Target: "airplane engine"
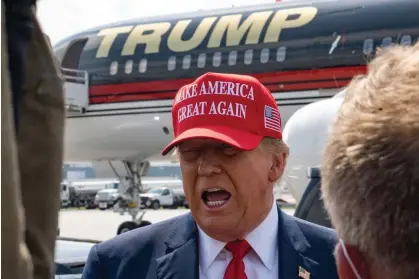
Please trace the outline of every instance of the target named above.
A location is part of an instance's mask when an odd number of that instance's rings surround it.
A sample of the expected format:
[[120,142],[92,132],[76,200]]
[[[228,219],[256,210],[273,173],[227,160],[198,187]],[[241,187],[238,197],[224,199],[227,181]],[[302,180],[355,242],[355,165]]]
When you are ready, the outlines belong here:
[[335,119],[339,108],[343,101],[346,91],[342,91],[330,99],[320,101],[312,103],[301,108],[294,113],[288,121],[283,130],[283,137],[290,149],[290,155],[288,159],[286,168],[281,182],[281,186],[288,187],[297,204],[303,195],[306,188],[310,181],[308,172],[310,167],[319,167],[321,163],[322,154],[324,150],[329,130]]

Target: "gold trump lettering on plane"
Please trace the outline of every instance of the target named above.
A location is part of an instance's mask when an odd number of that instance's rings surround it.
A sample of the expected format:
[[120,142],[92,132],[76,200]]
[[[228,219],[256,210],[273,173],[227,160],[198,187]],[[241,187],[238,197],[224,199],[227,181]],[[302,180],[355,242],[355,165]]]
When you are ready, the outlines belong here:
[[[168,35],[167,42],[167,47],[174,52],[186,52],[194,49],[200,45],[208,34],[209,38],[207,45],[208,48],[215,48],[220,47],[223,36],[226,34],[226,47],[238,46],[246,33],[245,44],[255,44],[259,43],[262,38],[263,43],[267,43],[278,42],[282,30],[301,27],[312,21],[318,12],[316,7],[301,7],[276,11],[269,23],[268,20],[275,11],[267,11],[253,12],[240,24],[243,14],[235,14],[222,16],[216,23],[217,17],[206,17],[202,19],[192,35],[189,39],[185,40],[182,37],[186,29],[190,24],[192,20],[188,19],[178,21]],[[103,37],[96,54],[96,58],[103,58],[108,57],[110,49],[118,34],[129,34],[122,49],[121,56],[130,56],[134,54],[137,45],[145,45],[145,54],[159,53],[163,35],[167,35],[167,33],[171,27],[171,23],[167,22],[144,24],[103,29],[97,35]],[[262,30],[268,24],[264,37],[261,38]],[[212,26],[214,26],[213,32],[209,32]]]

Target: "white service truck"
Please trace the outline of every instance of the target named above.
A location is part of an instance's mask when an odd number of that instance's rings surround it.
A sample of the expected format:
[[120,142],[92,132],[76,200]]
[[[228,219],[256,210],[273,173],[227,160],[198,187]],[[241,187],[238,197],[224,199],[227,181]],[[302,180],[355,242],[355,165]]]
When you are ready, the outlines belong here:
[[111,189],[103,189],[98,191],[95,197],[95,204],[97,205],[100,210],[104,210],[114,206],[120,196],[119,191],[120,190],[113,188],[109,188]]
[[[62,189],[64,188],[68,189],[69,195],[70,204],[75,207],[96,208],[95,198],[98,192],[103,189],[116,188],[119,184],[119,180],[113,179],[78,179],[76,180],[62,180],[61,185]],[[67,194],[62,190],[62,196],[63,196],[62,200],[65,200]],[[71,193],[73,188],[73,196]]]
[[140,194],[141,206],[147,208],[151,208],[155,210],[159,209],[161,206],[165,208],[176,208],[181,206],[185,206],[185,200],[186,200],[184,192],[182,188],[158,187],[160,188],[151,188],[148,192]]

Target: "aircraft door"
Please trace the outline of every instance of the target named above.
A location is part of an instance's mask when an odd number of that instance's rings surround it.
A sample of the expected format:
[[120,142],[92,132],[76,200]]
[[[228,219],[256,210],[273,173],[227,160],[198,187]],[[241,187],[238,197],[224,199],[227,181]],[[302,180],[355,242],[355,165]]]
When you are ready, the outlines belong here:
[[299,218],[325,227],[332,228],[332,225],[328,214],[324,207],[323,201],[321,195],[321,187],[320,189],[321,182],[320,169],[316,167],[308,168],[308,177],[311,179],[302,197],[294,214],[294,216]]
[[68,45],[60,65],[64,68],[76,70],[78,67],[79,61],[84,47],[88,40],[88,38],[83,38],[76,40]]

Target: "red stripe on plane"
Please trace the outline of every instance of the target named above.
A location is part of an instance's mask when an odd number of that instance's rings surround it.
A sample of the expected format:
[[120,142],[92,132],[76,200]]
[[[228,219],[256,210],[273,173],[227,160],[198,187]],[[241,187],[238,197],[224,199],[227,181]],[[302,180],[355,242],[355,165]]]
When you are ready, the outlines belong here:
[[192,82],[196,79],[179,79],[175,80],[166,80],[147,82],[123,83],[118,84],[100,85],[94,85],[90,87],[89,94],[90,96],[112,94],[138,93],[142,92],[165,91],[177,90],[184,85]]
[[178,91],[171,91],[173,92],[157,93],[133,93],[125,95],[119,95],[99,96],[90,97],[89,101],[91,105],[92,104],[113,103],[121,102],[144,101],[162,100],[173,99],[177,92]]
[[[322,69],[296,71],[264,73],[252,75],[266,85],[266,84],[277,83],[275,90],[279,90],[283,91],[293,87],[290,83],[306,82],[311,81],[328,80],[333,80],[351,78],[355,75],[366,73],[366,66],[354,66],[352,67],[345,67]],[[126,83],[90,86],[89,95],[93,97],[103,95],[113,95],[133,93],[146,93],[143,99],[149,99],[150,96],[153,99],[164,99],[168,97],[163,97],[163,93],[155,93],[162,96],[155,98],[148,94],[149,93],[157,97],[151,92],[162,91],[176,91],[183,85],[193,82],[195,78],[189,79],[166,80],[146,82]],[[279,84],[281,87],[277,88]]]
[[[90,96],[90,104],[114,103],[121,102],[148,101],[154,100],[173,99],[178,91],[170,91],[172,92],[156,93],[132,93],[124,95],[117,94],[113,94],[106,96]],[[276,85],[271,85],[265,86],[273,92],[284,91],[294,91],[315,89],[324,88],[322,89],[333,88],[338,88],[346,86],[349,83],[350,79],[345,80],[337,80],[325,81],[287,84],[282,85],[284,86]]]

